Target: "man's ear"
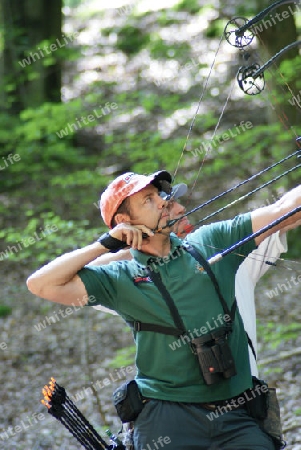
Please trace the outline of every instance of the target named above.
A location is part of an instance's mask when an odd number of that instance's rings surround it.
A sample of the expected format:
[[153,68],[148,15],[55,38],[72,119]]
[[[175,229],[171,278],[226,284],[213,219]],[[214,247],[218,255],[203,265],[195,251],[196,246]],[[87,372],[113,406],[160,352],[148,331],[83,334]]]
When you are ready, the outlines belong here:
[[130,216],[128,214],[122,213],[118,213],[117,215],[116,213],[115,219],[114,217],[115,221],[115,222],[117,225],[121,223],[128,223],[130,220]]

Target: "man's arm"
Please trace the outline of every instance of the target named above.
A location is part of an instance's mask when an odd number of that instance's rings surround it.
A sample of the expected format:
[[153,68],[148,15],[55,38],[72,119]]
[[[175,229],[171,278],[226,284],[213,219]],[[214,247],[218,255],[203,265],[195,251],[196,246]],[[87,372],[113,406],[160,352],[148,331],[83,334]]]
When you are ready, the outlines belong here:
[[51,301],[68,305],[73,303],[75,305],[83,305],[89,301],[85,287],[77,273],[81,269],[103,253],[108,253],[108,250],[97,242],[88,246],[63,255],[41,268],[31,275],[27,280],[27,284],[28,288],[33,294]]
[[127,260],[131,260],[132,258],[129,248],[124,250],[121,250],[116,253],[110,253],[104,254],[100,256],[91,262],[90,261],[89,266],[100,266],[109,264],[111,262]]
[[[125,260],[131,260],[132,256],[129,249],[124,249],[126,250],[120,250],[119,252],[115,253],[110,253],[102,255],[90,263],[89,262],[89,266],[99,266],[108,264],[111,262]],[[113,310],[108,308],[101,305],[97,305],[92,307],[95,309],[107,313],[114,315],[119,315]]]
[[[273,204],[256,210],[251,213],[252,225],[253,232],[257,231],[296,208],[301,206],[301,185],[300,185],[288,192],[281,198]],[[279,230],[293,228],[298,225],[301,218],[301,212],[299,212],[269,230],[255,239],[256,246],[258,245],[267,237]]]
[[[85,247],[63,255],[57,258],[31,275],[27,280],[27,284],[28,288],[33,294],[51,301],[67,305],[77,305],[84,306],[88,301],[88,296],[85,287],[77,273],[80,270],[86,265],[93,261],[100,256],[110,251],[98,242],[96,242]],[[153,235],[152,231],[142,225],[132,226],[128,224],[120,224],[110,231],[111,236],[122,241],[135,248],[141,248],[142,242],[142,232]]]

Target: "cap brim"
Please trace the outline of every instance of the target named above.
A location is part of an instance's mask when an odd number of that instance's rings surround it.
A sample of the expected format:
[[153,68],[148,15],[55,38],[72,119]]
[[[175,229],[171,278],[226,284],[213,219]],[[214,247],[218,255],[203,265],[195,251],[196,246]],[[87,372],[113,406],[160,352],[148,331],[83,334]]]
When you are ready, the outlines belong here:
[[160,192],[160,195],[164,200],[177,199],[186,194],[188,189],[187,185],[182,183],[181,183],[172,187],[171,191],[169,194],[163,191]]
[[177,199],[183,196],[187,193],[188,189],[187,185],[183,183],[181,183],[172,187],[171,196],[172,198]]

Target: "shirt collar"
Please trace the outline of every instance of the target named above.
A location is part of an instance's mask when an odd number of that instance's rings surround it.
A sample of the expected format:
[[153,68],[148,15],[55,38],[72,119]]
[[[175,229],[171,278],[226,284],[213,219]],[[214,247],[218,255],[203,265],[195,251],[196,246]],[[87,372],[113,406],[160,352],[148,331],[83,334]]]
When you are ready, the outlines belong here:
[[[130,249],[131,254],[138,263],[144,265],[142,266],[146,266],[150,264],[155,264],[161,265],[159,264],[163,262],[166,263],[166,255],[165,257],[158,257],[144,253],[138,250]],[[170,233],[171,248],[169,253],[167,256],[171,256],[177,249],[182,247],[182,240],[177,237],[174,233]]]

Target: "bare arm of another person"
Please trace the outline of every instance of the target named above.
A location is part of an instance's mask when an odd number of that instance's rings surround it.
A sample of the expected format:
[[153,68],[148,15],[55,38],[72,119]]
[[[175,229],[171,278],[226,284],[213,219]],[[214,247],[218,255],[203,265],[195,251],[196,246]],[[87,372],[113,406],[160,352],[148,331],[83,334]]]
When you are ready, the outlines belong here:
[[[296,208],[301,206],[301,184],[295,188],[286,193],[286,194],[273,204],[256,210],[251,213],[253,233],[257,231],[284,215],[288,213]],[[267,237],[279,230],[285,230],[294,228],[300,224],[301,212],[298,212],[282,222],[256,238],[254,242],[258,245]]]

